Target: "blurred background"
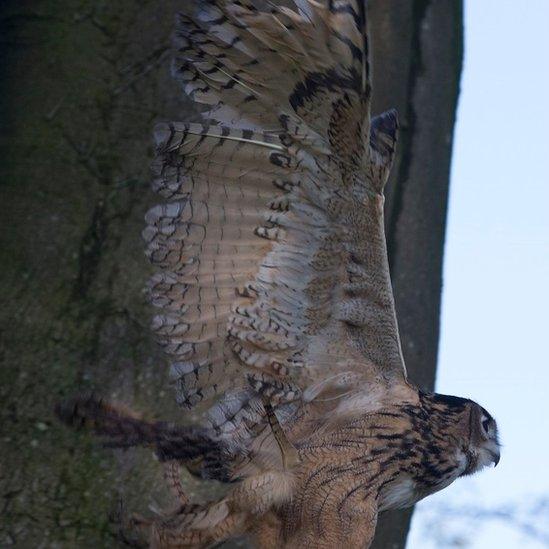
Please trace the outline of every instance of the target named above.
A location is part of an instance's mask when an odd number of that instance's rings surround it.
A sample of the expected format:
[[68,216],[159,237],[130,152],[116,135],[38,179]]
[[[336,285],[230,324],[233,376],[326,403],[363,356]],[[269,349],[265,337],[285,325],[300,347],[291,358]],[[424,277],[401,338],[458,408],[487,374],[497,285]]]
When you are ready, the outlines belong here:
[[[148,188],[152,125],[159,120],[190,120],[198,115],[169,76],[170,34],[180,0],[3,0],[0,4],[0,396],[0,547],[126,547],[140,544],[120,523],[129,512],[170,505],[160,468],[149,451],[114,452],[102,450],[92,438],[60,428],[52,414],[53,405],[62,398],[88,388],[122,402],[152,418],[174,420],[181,416],[169,388],[165,359],[151,340],[148,328],[150,313],[141,290],[150,274],[140,237],[144,213],[156,200]],[[542,0],[528,0],[519,5],[509,0],[371,0],[369,10],[374,71],[374,113],[397,107],[401,122],[399,153],[387,192],[386,219],[390,261],[404,352],[411,379],[423,388],[436,390],[477,399],[497,418],[504,446],[499,469],[460,482],[418,505],[409,533],[411,510],[387,513],[380,521],[374,547],[381,549],[418,548],[472,547],[476,548],[549,547],[549,476],[546,471],[548,444],[546,393],[549,376],[544,349],[547,329],[549,254],[547,134],[549,89],[547,69],[549,4]],[[198,498],[208,496],[192,485],[188,489]]]
[[538,549],[549,546],[549,413],[548,408],[549,362],[546,351],[548,333],[549,283],[549,144],[547,129],[549,125],[549,74],[547,70],[549,3],[542,0],[528,0],[519,6],[512,1],[468,0],[464,7],[465,52],[452,163],[448,222],[444,256],[444,277],[440,347],[436,386],[437,391],[468,396],[482,403],[497,418],[503,447],[499,468],[459,482],[417,506],[407,547],[411,549],[449,547]]

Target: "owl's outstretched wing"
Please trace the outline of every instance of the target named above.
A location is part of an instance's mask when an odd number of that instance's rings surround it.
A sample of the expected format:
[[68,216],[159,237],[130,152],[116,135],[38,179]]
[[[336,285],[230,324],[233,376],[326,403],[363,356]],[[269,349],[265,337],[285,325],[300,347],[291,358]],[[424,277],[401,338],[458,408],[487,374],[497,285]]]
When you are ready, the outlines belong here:
[[226,437],[249,436],[264,417],[261,404],[267,402],[284,415],[284,406],[293,413],[304,403],[317,403],[325,414],[349,413],[349,407],[374,400],[390,386],[406,385],[388,266],[383,224],[383,189],[393,159],[397,125],[393,110],[371,120],[365,6],[361,0],[295,0],[297,11],[275,6],[263,11],[250,0],[186,1],[178,22],[175,72],[189,97],[206,106],[203,124],[177,122],[158,125],[155,134],[158,156],[154,166],[154,189],[168,201],[149,210],[144,234],[149,258],[159,269],[148,285],[152,302],[162,310],[153,320],[153,329],[172,359],[171,370],[180,404],[187,408],[210,406],[210,425]]

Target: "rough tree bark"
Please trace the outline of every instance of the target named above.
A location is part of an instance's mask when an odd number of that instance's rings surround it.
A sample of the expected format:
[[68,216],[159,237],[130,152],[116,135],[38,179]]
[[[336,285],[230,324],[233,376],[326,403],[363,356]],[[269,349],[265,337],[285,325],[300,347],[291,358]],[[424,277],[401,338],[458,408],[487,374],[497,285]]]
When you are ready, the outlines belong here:
[[[124,454],[101,450],[88,437],[62,429],[51,416],[54,402],[81,389],[92,388],[157,417],[178,418],[167,382],[164,360],[149,337],[147,308],[140,291],[149,272],[140,240],[144,212],[154,199],[148,191],[148,166],[152,152],[150,132],[154,120],[195,116],[167,71],[172,18],[181,0],[4,0],[0,7],[0,41],[2,48],[0,104],[1,135],[0,190],[0,546],[39,547],[91,547],[128,545],[116,524],[121,499],[131,510],[145,511],[152,500],[167,504],[159,468],[146,450]],[[402,124],[400,150],[387,197],[387,226],[394,285],[405,354],[411,378],[425,388],[433,386],[437,350],[442,256],[452,136],[461,64],[461,0],[374,0],[370,7],[375,79],[374,112],[397,106]],[[381,519],[375,547],[403,548],[411,513],[389,513]]]

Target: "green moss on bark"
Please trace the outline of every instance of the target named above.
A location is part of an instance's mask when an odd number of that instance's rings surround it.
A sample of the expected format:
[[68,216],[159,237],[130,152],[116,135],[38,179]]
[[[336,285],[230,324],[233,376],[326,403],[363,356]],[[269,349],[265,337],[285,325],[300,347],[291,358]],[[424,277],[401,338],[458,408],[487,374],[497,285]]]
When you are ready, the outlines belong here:
[[[108,546],[120,543],[112,517],[122,493],[129,506],[144,510],[149,502],[142,492],[154,493],[161,473],[148,452],[136,452],[121,460],[119,454],[103,451],[85,435],[71,433],[57,424],[52,414],[55,401],[89,387],[159,413],[170,413],[171,398],[158,398],[166,390],[163,363],[148,335],[148,314],[141,291],[148,272],[140,240],[142,217],[150,198],[147,185],[149,160],[151,155],[150,130],[157,113],[174,114],[177,88],[172,87],[165,62],[175,5],[125,0],[116,3],[60,0],[3,4],[2,9],[4,68],[1,114],[7,127],[2,144],[0,217],[1,221],[0,399],[1,495],[0,545],[90,547]],[[162,92],[169,82],[170,93]]]

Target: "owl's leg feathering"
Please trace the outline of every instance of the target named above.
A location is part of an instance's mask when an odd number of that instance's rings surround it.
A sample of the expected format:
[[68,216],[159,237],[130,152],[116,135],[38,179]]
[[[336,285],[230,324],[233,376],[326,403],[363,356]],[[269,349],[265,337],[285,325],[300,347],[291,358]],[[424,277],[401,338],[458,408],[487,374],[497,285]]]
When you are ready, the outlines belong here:
[[184,505],[163,519],[148,523],[151,529],[151,547],[208,547],[232,537],[245,534],[260,516],[269,519],[268,511],[273,507],[286,503],[291,499],[294,489],[294,480],[292,475],[285,472],[270,471],[252,476],[236,484],[223,499],[203,505]]
[[173,495],[180,505],[187,505],[190,501],[181,482],[181,466],[179,462],[172,460],[164,463],[164,478]]

